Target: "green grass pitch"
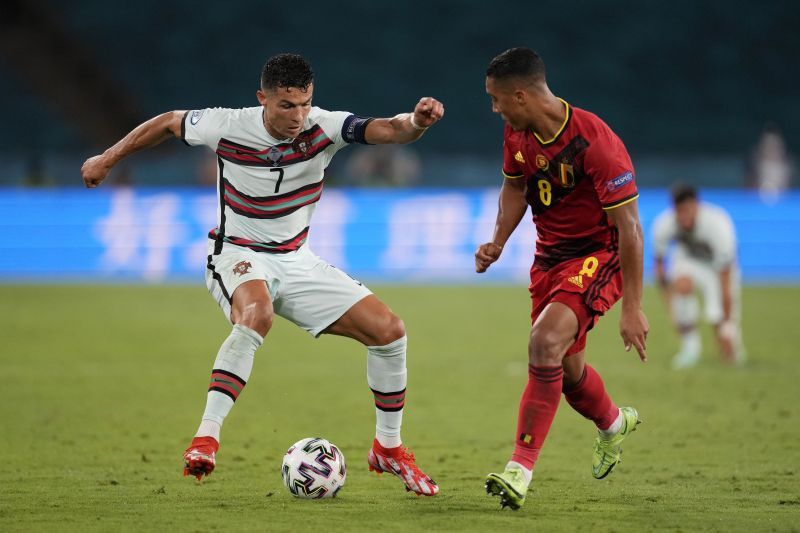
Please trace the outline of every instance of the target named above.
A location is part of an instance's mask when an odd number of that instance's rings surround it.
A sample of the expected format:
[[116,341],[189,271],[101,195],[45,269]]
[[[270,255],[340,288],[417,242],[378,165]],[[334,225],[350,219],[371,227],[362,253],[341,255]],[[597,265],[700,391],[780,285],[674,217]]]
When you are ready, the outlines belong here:
[[[744,295],[745,338],[751,361],[742,369],[721,365],[707,331],[704,361],[693,371],[671,372],[668,361],[678,346],[657,293],[649,289],[645,303],[651,326],[648,364],[620,347],[617,308],[589,335],[588,360],[600,371],[615,402],[637,406],[645,422],[625,443],[622,462],[610,477],[599,482],[590,476],[593,427],[563,402],[538,464],[527,503],[520,512],[503,511],[483,490],[484,474],[501,469],[511,452],[519,396],[526,380],[527,293],[524,287],[372,287],[406,322],[409,333],[409,387],[403,435],[422,467],[440,483],[441,495],[424,499],[405,492],[399,480],[367,472],[366,454],[374,432],[374,409],[365,376],[365,350],[352,340],[328,337],[316,340],[280,318],[258,354],[250,382],[225,424],[217,471],[201,485],[182,475],[181,455],[200,420],[212,360],[229,327],[203,286],[0,286],[1,432],[0,531],[295,531],[299,530],[424,531],[798,531],[800,525],[799,327],[797,322],[800,288],[746,288]],[[279,466],[287,446],[306,436],[324,436],[341,447],[348,462],[348,481],[337,499],[322,501],[297,501],[282,487]]]

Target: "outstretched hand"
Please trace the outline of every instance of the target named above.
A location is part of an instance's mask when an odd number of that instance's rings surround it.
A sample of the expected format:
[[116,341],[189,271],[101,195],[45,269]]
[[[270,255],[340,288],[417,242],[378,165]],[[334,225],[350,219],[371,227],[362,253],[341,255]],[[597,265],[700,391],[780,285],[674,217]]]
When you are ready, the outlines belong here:
[[626,351],[630,351],[631,346],[635,347],[642,362],[647,362],[646,344],[646,340],[649,329],[649,324],[641,308],[627,309],[623,306],[620,322],[620,334],[623,340]]
[[475,254],[476,273],[481,273],[485,272],[491,264],[498,260],[502,252],[502,247],[492,242],[481,244]]
[[413,119],[414,123],[421,128],[428,128],[440,120],[441,120],[444,114],[444,108],[443,104],[434,98],[430,97],[422,97],[415,107],[413,114]]
[[101,184],[107,176],[111,169],[111,166],[104,155],[97,155],[86,160],[81,168],[81,172],[86,188],[95,188]]

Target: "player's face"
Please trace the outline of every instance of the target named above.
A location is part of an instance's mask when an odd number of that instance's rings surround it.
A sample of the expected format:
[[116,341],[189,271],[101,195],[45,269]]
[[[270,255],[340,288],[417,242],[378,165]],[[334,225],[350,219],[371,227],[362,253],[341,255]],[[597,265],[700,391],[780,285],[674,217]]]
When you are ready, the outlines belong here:
[[684,231],[690,231],[694,228],[696,221],[698,209],[698,204],[696,200],[692,199],[688,199],[681,202],[675,206],[676,218],[678,226]]
[[311,109],[313,92],[313,83],[304,90],[299,88],[286,88],[280,87],[266,91],[258,90],[257,95],[259,102],[264,108],[264,118],[265,126],[269,133],[277,139],[295,138],[303,131],[305,121]]
[[499,82],[490,77],[486,77],[486,92],[490,96],[492,105],[492,111],[500,115],[502,119],[510,125],[512,129],[518,131],[526,129],[527,125],[521,115],[523,109],[522,105],[520,92],[517,88],[506,83]]

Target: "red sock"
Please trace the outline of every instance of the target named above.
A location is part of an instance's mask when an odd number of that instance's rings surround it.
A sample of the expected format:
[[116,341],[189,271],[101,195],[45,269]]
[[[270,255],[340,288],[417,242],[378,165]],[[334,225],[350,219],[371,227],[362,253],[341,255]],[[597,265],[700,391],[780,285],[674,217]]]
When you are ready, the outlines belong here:
[[567,401],[577,412],[594,422],[599,429],[607,429],[615,421],[620,411],[607,394],[601,376],[587,363],[584,368],[584,372],[577,384],[570,386],[565,385],[563,391]]
[[515,449],[511,460],[521,464],[527,468],[532,469],[553,421],[561,397],[563,378],[563,366],[537,366],[529,365],[529,378],[520,403]]

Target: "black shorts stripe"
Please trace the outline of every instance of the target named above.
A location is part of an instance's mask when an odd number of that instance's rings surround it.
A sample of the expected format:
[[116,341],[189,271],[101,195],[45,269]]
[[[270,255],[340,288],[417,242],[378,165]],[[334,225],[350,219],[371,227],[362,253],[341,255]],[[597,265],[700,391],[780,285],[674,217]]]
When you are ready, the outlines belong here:
[[229,303],[229,304],[233,302],[225,286],[219,273],[215,269],[214,265],[212,263],[213,255],[209,255],[207,262],[207,267],[212,273],[212,277],[216,280],[219,285],[224,296]]
[[584,301],[586,305],[592,308],[591,304],[598,296],[604,287],[608,285],[612,278],[620,269],[618,256],[613,258],[610,262],[605,265],[603,270],[601,273],[584,296]]
[[225,215],[225,196],[224,183],[226,180],[224,177],[224,163],[222,158],[218,157],[218,194],[220,205],[220,218],[214,250],[214,255],[218,255],[221,253],[224,241],[225,231],[225,224],[226,220]]
[[614,271],[615,267],[618,267],[619,263],[618,256],[615,256],[601,268],[596,279],[584,295],[585,302],[588,304],[594,300],[602,289],[609,281]]

